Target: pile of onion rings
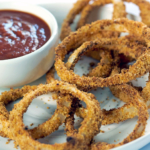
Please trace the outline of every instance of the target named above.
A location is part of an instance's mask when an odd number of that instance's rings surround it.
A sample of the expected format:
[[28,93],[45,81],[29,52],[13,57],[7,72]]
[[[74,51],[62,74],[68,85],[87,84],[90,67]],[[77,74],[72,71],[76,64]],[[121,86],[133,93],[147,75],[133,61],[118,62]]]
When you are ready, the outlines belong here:
[[[150,45],[150,32],[147,12],[150,8],[150,4],[142,0],[123,0],[127,2],[132,2],[140,6],[141,14],[143,23],[130,20],[126,18],[125,6],[123,1],[117,2],[110,0],[82,0],[78,0],[70,11],[62,26],[61,37],[62,41],[55,49],[56,54],[54,67],[49,70],[46,75],[46,79],[47,83],[36,86],[25,86],[20,89],[12,89],[9,91],[3,92],[0,96],[0,135],[15,140],[22,150],[45,150],[43,149],[66,150],[72,149],[75,150],[105,150],[117,147],[130,142],[142,136],[144,133],[149,115],[148,110],[150,107],[150,96],[149,92],[150,86],[150,79],[147,83],[145,87],[140,90],[132,85],[130,81],[142,76],[149,72],[150,72],[150,53],[149,49]],[[54,92],[57,103],[57,108],[51,118],[45,122],[32,129],[27,130],[23,122],[23,113],[25,113],[32,100],[38,96],[49,93],[50,92]],[[100,132],[101,125],[106,125],[114,123],[119,123],[128,119],[133,119],[136,115],[139,118],[132,132],[127,137],[117,144],[111,144],[99,141],[100,142],[96,142],[92,139]],[[125,103],[122,107],[111,109],[109,110],[101,109],[100,104],[94,95],[89,92],[100,87],[109,87],[113,95]],[[114,4],[113,20],[99,20],[85,26],[89,13],[95,8],[110,3]],[[51,145],[41,143],[35,140],[46,136],[57,130],[64,122],[67,137],[65,143]],[[98,60],[97,66],[91,69],[88,74],[81,76],[77,75],[74,71],[74,67],[83,55],[92,57]],[[82,14],[77,25],[77,31],[71,32],[70,26],[77,14]],[[9,103],[22,97],[24,98],[19,103],[15,104],[13,110],[9,113],[5,106]],[[80,116],[83,120],[79,129],[74,129],[74,115]],[[130,34],[123,37],[119,37],[121,32],[127,32]],[[62,81],[55,79],[55,71]],[[81,100],[86,103],[86,108],[81,104]],[[66,55],[69,55],[67,62],[64,61]],[[143,8],[147,3],[145,11]],[[132,65],[128,65],[132,62]]]

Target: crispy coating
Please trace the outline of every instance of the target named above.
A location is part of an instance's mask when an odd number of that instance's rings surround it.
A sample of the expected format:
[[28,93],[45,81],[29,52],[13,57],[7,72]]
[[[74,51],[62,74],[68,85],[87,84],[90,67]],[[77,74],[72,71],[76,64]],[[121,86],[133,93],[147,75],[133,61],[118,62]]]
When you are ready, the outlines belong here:
[[19,89],[10,89],[10,91],[1,92],[3,93],[0,96],[0,136],[5,137],[12,138],[9,136],[9,132],[10,132],[12,131],[8,128],[10,128],[9,117],[9,113],[6,108],[6,105],[11,102],[14,101],[15,101],[20,98],[24,96],[24,94],[25,94],[31,90],[34,90],[38,87],[36,86],[24,86],[23,88]]
[[131,2],[137,5],[138,6],[139,6],[140,11],[140,15],[142,19],[142,22],[146,24],[148,26],[150,26],[150,15],[149,17],[150,3],[148,1],[144,0],[122,0],[126,2]]
[[[148,53],[142,55],[137,59],[136,63],[131,66],[130,67],[126,72],[122,72],[119,74],[103,79],[105,78],[93,77],[87,77],[83,76],[81,77],[76,74],[72,71],[68,70],[66,66],[64,64],[63,60],[68,51],[69,51],[74,43],[79,41],[83,44],[85,42],[86,38],[82,38],[89,34],[93,34],[98,31],[108,29],[106,30],[121,31],[127,31],[132,34],[139,36],[143,36],[141,37],[147,42],[147,46],[149,46],[150,44],[149,39],[150,29],[146,27],[147,26],[140,22],[133,21],[123,18],[124,19],[108,20],[103,20],[97,21],[91,24],[92,25],[87,25],[78,30],[78,31],[71,34],[66,38],[57,46],[55,50],[56,54],[55,61],[55,68],[57,72],[61,79],[70,83],[75,84],[80,88],[82,87],[88,89],[92,87],[100,87],[109,86],[117,84],[127,83],[127,82],[143,75],[150,70],[149,65],[149,60],[150,54]],[[98,44],[98,42],[90,42],[92,43],[88,46],[91,47]],[[134,30],[131,29],[134,28]]]
[[[104,108],[102,111],[103,116],[102,125],[106,125],[115,123],[119,123],[124,121],[128,119],[131,119],[138,115],[137,110],[137,108],[133,106],[133,104],[128,103],[121,107],[116,109],[111,109],[108,111],[107,112]],[[87,115],[87,109],[82,107],[78,107],[76,110],[76,115],[82,118],[85,118]]]
[[137,108],[138,114],[138,120],[136,125],[132,133],[131,133],[121,142],[117,144],[110,144],[102,142],[94,143],[91,146],[91,150],[99,150],[99,149],[103,150],[107,150],[125,144],[138,138],[141,136],[142,136],[146,126],[148,117],[148,111],[147,107],[144,102],[142,98],[139,94],[134,88],[129,85],[125,84],[121,85],[117,85],[112,87],[111,90],[113,90],[113,94],[117,97],[118,97],[123,100],[127,102],[129,102]]
[[[134,59],[138,58],[140,56],[146,51],[147,51],[147,45],[141,37],[139,37],[132,35],[128,35],[123,37],[118,38],[117,37],[115,41],[113,41],[116,38],[110,38],[112,39],[112,45],[103,45],[99,46],[99,49],[95,49],[95,50],[91,52],[91,51],[87,53],[87,56],[90,56],[95,59],[100,60],[100,58],[101,58],[99,54],[101,51],[101,49],[107,48],[109,50],[116,50],[121,54],[123,54],[128,57],[128,56]],[[96,35],[92,35],[91,40],[91,41],[97,39],[103,39],[101,38],[96,34]]]
[[[81,14],[80,19],[77,25],[77,29],[85,25],[87,21],[87,19],[92,10],[96,7],[99,7],[105,5],[105,4],[114,3],[114,7],[113,16],[114,19],[119,18],[121,18],[126,17],[125,8],[125,6],[123,2],[115,2],[112,0],[97,0],[92,3],[87,5],[86,6],[82,11]],[[119,32],[105,31],[101,31],[93,37],[92,38],[92,39],[99,38],[108,38],[117,37],[121,34]],[[87,56],[89,56],[95,59],[100,60],[99,51],[92,51],[87,53]]]
[[[99,39],[99,41],[97,45],[92,46],[92,41],[86,42],[81,45],[78,49],[73,52],[69,58],[67,63],[66,64],[67,68],[72,70],[76,63],[81,57],[82,56],[88,52],[91,53],[91,52],[96,50],[100,53],[99,56],[103,55],[103,53],[111,53],[109,52],[104,52],[113,49],[111,50],[116,50],[119,52],[117,53],[123,54],[128,57],[131,57],[132,59],[136,59],[140,56],[147,51],[146,44],[141,40],[139,40],[139,38],[132,35],[130,35],[123,37],[119,38],[103,39]],[[103,64],[103,62],[105,60],[101,60]],[[104,72],[103,71],[105,77],[105,70]],[[108,57],[110,58],[110,54]],[[93,76],[91,75],[89,74],[89,76]],[[97,77],[96,73],[95,76]],[[99,76],[102,77],[104,76]]]
[[[117,109],[113,109],[109,111],[103,110],[103,119],[102,124],[104,125],[114,123],[120,123],[118,122],[123,121],[134,117],[138,114],[137,112],[137,108],[132,105],[134,104],[128,103],[122,107]],[[104,65],[105,64],[109,63],[108,66],[113,66],[112,64],[113,60],[112,59],[110,51],[109,53],[107,53],[102,56],[102,60],[106,60],[100,65],[100,67]],[[79,107],[78,109],[77,107],[76,114],[79,116],[83,118],[87,115],[87,110],[85,108],[81,107]],[[73,59],[69,58],[68,61],[71,59],[71,61],[70,60],[69,65],[67,61],[66,65],[69,69],[69,67],[74,67],[74,66],[77,61],[73,61],[72,61]],[[116,55],[115,53],[115,56],[114,65],[118,65],[118,58],[118,54]],[[77,57],[78,60],[80,57],[77,53],[78,49],[75,51],[76,53],[75,57],[73,53],[72,56],[74,56],[74,60],[76,59],[76,55]],[[137,40],[131,38],[134,36],[127,36],[132,42],[136,41],[138,44]],[[118,73],[118,72],[115,68],[112,74],[113,75]],[[97,72],[99,71],[95,72],[93,72],[93,76],[98,76],[98,75]],[[103,75],[101,74],[99,74],[99,78],[100,77]],[[110,88],[113,92],[113,88],[111,87]],[[141,40],[140,44],[142,42]],[[127,42],[126,40],[125,43]],[[121,59],[120,61],[122,61]],[[104,70],[103,72],[105,72]]]
[[[105,125],[114,123],[118,123],[124,121],[128,119],[130,119],[138,115],[138,112],[136,107],[131,103],[130,102],[130,101],[127,102],[126,100],[122,99],[120,99],[127,103],[123,106],[119,108],[115,109],[110,109],[112,110],[107,111],[103,109],[102,111],[103,115],[102,125]],[[76,109],[76,115],[82,117],[80,118],[84,118],[87,114],[87,109],[82,107],[83,106],[81,106]],[[117,67],[116,67],[112,70],[111,76],[118,73],[118,71],[119,71]],[[117,54],[114,55],[116,56],[114,62],[116,65],[117,66],[118,64],[118,59],[120,59]],[[114,86],[113,86],[109,88],[111,89],[110,90],[112,89],[112,93],[114,90]],[[119,99],[119,96],[118,95],[114,95],[117,96]],[[105,56],[106,55],[102,56],[105,57]]]
[[98,63],[96,67],[89,72],[88,76],[92,77],[93,76],[98,77],[102,77],[104,78],[109,76],[111,72],[113,65],[112,66],[113,61],[112,54],[111,56],[111,51],[102,51],[104,52],[100,54],[102,58],[100,61],[100,63]]
[[62,40],[67,36],[69,35],[71,31],[70,24],[72,24],[73,21],[76,15],[80,13],[83,9],[89,2],[91,0],[78,0],[74,5],[73,7],[69,12],[67,16],[63,22],[61,30],[60,39]]
[[141,95],[143,98],[148,108],[150,108],[150,74],[149,76],[149,80],[146,84],[146,86],[142,89],[141,94]]
[[114,6],[113,17],[113,19],[122,18],[126,18],[127,12],[126,14],[125,8],[126,10],[124,3],[121,1],[115,1],[113,2]]
[[85,6],[81,13],[81,15],[79,21],[77,25],[77,29],[80,28],[86,24],[87,20],[87,17],[88,19],[90,12],[91,14],[91,11],[97,7],[99,7],[107,4],[114,3],[114,6],[113,19],[121,18],[125,18],[126,17],[125,6],[123,2],[122,1],[118,2],[113,3],[115,2],[112,0],[95,0],[94,2],[89,4]]
[[[34,91],[30,91],[30,93],[26,94],[22,100],[17,104],[15,104],[14,108],[10,113],[10,120],[11,124],[10,126],[12,131],[11,135],[15,141],[16,140],[20,147],[25,149],[27,144],[28,146],[28,150],[33,150],[39,149],[37,150],[52,149],[62,149],[60,150],[67,149],[82,149],[84,144],[88,144],[91,140],[90,138],[91,138],[99,132],[99,129],[101,125],[100,119],[98,118],[102,118],[101,110],[98,101],[96,100],[94,95],[85,93],[85,92],[79,90],[73,85],[60,81],[55,81],[50,84],[44,85],[39,85],[39,87]],[[40,95],[45,94],[49,92],[55,92],[53,91],[59,92],[59,90],[62,94],[67,93],[72,95],[84,101],[87,105],[88,113],[88,117],[84,119],[81,126],[76,134],[76,132],[75,132],[71,135],[70,139],[74,139],[74,140],[73,144],[68,138],[66,143],[60,144],[56,144],[52,145],[42,144],[32,138],[28,132],[28,131],[24,130],[23,118],[23,113],[26,112],[28,106],[32,101],[34,98]],[[58,118],[62,118],[57,116],[56,120],[58,121]],[[52,124],[49,124],[48,128],[50,128]],[[61,109],[62,111],[61,115],[65,109]]]
[[[9,115],[8,111],[6,109],[5,105],[22,97],[27,93],[36,89],[37,89],[37,86],[24,86],[23,88],[19,89],[11,89],[10,91],[6,91],[1,94],[0,97],[0,103],[1,111],[0,115],[1,133],[0,131],[1,136],[5,137],[12,138],[11,136],[11,132],[12,132],[10,128]],[[52,132],[58,129],[58,128],[65,120],[65,116],[66,118],[69,112],[69,109],[66,109],[64,112],[62,110],[66,108],[67,107],[63,105],[69,104],[68,105],[69,108],[71,107],[71,102],[72,100],[66,98],[65,101],[63,99],[58,101],[57,104],[57,109],[52,117],[53,118],[58,120],[58,121],[54,126],[53,124],[52,128],[46,128],[50,125],[50,121],[49,120],[41,125],[32,129],[28,130],[30,134],[31,134],[34,139],[37,139],[48,135]],[[63,118],[59,119],[57,119],[57,118],[60,113],[61,113],[62,116],[63,114]]]
[[55,70],[54,66],[51,68],[50,69],[46,74],[46,81],[47,83],[51,83],[51,82],[55,81],[54,76]]
[[66,65],[67,68],[72,70],[73,69],[75,65],[81,57],[82,56],[88,52],[88,51],[92,51],[99,48],[101,45],[110,45],[115,41],[117,40],[115,39],[103,39],[99,40],[101,39],[97,39],[93,41],[89,41],[85,42],[70,55],[70,57],[69,57],[67,62]]
[[[134,117],[138,115],[137,110],[132,104],[128,103],[129,104],[125,104],[123,107],[116,109],[112,109],[108,111],[104,110],[104,109],[102,110],[103,116],[102,125],[105,125],[114,123],[118,123]],[[74,116],[74,111],[76,111],[76,115],[82,118],[86,118],[84,117],[87,116],[87,109],[86,109],[82,107],[81,106],[83,105],[78,106],[78,104],[75,104],[71,110],[71,112],[66,121],[66,131],[70,130],[69,131],[68,136],[71,131],[76,130],[73,128],[74,127],[69,125],[74,123],[73,114]],[[55,71],[53,67],[47,74],[46,76],[47,78],[47,82],[50,83],[51,83],[51,81],[50,79],[54,80],[54,73]],[[115,64],[118,64],[117,58],[118,59],[116,55],[115,56],[115,61],[114,59]],[[62,95],[63,99],[65,99],[66,95]],[[102,56],[105,57],[105,56],[106,55]],[[103,74],[98,74],[101,75]],[[72,98],[73,100],[73,97]],[[73,116],[70,116],[71,115]]]
[[113,42],[113,44],[109,46],[104,46],[109,49],[116,50],[121,54],[123,54],[128,57],[129,56],[134,59],[136,59],[147,51],[147,45],[141,37],[139,37],[132,35],[126,35],[128,36],[121,37],[117,39],[116,40],[114,44]]
[[[148,110],[146,105],[143,99],[138,92],[134,88],[129,85],[125,84],[121,84],[123,85],[119,85],[111,86],[110,88],[113,94],[120,99],[127,103],[123,107],[116,109],[110,110],[107,114],[107,111],[102,111],[103,113],[103,119],[102,124],[104,125],[109,124],[114,122],[117,123],[133,117],[137,115],[138,115],[138,121],[133,131],[121,142],[117,144],[110,144],[102,142],[94,143],[91,144],[91,150],[98,150],[100,149],[105,150],[117,147],[127,143],[136,139],[143,135],[147,122],[148,116]],[[78,113],[81,117],[81,114],[83,118],[87,116],[88,110],[84,108],[80,109],[79,107],[78,112]],[[68,132],[72,132],[73,126],[71,118],[70,117],[70,122],[68,122],[70,129]],[[113,75],[116,71],[117,70],[113,70]]]

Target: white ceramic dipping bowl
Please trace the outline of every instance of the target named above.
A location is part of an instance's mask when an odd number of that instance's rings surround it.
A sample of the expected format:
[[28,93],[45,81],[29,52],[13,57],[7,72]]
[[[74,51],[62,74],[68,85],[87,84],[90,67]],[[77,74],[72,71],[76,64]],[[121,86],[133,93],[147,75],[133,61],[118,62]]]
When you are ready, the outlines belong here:
[[34,15],[37,16],[45,21],[50,28],[51,32],[51,36],[49,40],[40,48],[34,52],[31,53],[20,57],[6,60],[0,60],[0,88],[7,88],[19,86],[30,83],[31,82],[39,78],[47,72],[53,64],[54,60],[54,49],[57,45],[59,40],[58,33],[58,26],[56,20],[52,14],[50,12],[43,8],[39,6],[32,5],[26,4],[19,2],[12,2],[8,3],[4,2],[6,3],[0,3],[0,10],[15,10],[29,13]]

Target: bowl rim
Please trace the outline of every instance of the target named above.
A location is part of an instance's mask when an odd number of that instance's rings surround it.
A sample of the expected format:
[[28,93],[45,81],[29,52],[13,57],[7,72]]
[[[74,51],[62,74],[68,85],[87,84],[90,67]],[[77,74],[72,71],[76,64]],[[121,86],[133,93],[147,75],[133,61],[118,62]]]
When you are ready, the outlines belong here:
[[[0,63],[8,62],[13,61],[19,61],[21,58],[22,60],[25,59],[27,57],[32,57],[34,55],[39,53],[44,50],[47,46],[48,45],[55,39],[56,36],[57,38],[58,30],[58,24],[56,19],[52,13],[43,7],[38,5],[34,5],[29,3],[22,2],[24,3],[16,2],[0,2],[0,4],[4,4],[3,5],[7,4],[7,8],[0,8],[0,10],[14,10],[23,12],[27,13],[32,14],[35,16],[39,17],[41,19],[49,26],[51,33],[51,35],[47,42],[39,48],[33,52],[30,53],[25,55],[14,58],[2,60],[0,60]],[[54,24],[54,29],[52,34],[51,27],[46,20],[42,18],[35,13],[34,13],[29,10],[20,10],[20,7],[19,9],[8,6],[10,5],[13,6],[11,5],[17,6],[17,5],[21,7],[27,6],[34,7],[39,9],[45,13],[49,14],[50,18],[52,18],[52,20]]]

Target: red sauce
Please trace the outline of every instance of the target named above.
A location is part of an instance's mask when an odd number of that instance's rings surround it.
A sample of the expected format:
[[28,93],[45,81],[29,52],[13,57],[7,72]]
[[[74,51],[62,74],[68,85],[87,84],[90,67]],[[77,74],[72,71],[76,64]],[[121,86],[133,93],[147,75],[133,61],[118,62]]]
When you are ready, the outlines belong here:
[[46,23],[41,19],[36,16],[24,12],[9,10],[4,10],[0,11],[0,60],[10,59],[13,58],[19,57],[30,53],[33,52],[42,46],[47,42],[51,35],[51,33],[50,29]]

